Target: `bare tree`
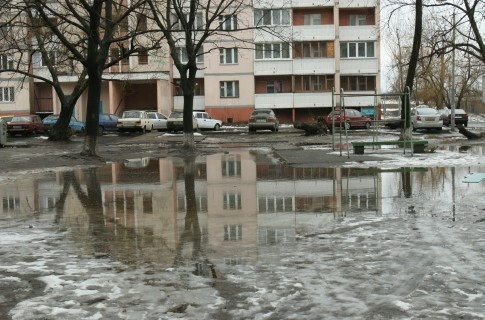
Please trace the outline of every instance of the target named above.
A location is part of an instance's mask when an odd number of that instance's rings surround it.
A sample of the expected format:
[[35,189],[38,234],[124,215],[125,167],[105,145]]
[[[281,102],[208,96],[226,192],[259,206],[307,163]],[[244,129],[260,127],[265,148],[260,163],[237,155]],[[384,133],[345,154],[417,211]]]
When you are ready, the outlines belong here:
[[[160,48],[160,40],[153,36],[154,31],[141,26],[139,19],[149,14],[144,0],[126,2],[121,0],[82,0],[78,1],[66,0],[27,0],[23,1],[3,2],[2,11],[10,13],[2,17],[2,31],[0,40],[2,51],[18,58],[18,63],[0,71],[12,74],[20,74],[29,79],[36,79],[50,84],[54,89],[61,103],[60,117],[49,136],[50,140],[64,140],[69,138],[68,127],[76,102],[84,90],[88,89],[86,127],[86,134],[82,152],[86,155],[96,155],[96,147],[99,119],[99,105],[103,71],[132,55]],[[42,61],[42,65],[47,68],[48,74],[33,68],[36,59]],[[66,88],[63,84],[63,76],[74,82],[74,86]],[[110,54],[117,51],[116,55]]]

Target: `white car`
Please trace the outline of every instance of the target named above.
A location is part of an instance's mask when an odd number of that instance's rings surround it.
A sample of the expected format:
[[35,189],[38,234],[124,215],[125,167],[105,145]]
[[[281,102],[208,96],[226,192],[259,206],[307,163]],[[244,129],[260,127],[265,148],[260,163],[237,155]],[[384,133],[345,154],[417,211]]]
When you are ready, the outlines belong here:
[[150,120],[151,124],[151,130],[166,131],[167,129],[167,117],[164,115],[158,112],[154,111],[147,111],[147,114]]
[[138,110],[128,110],[123,112],[122,116],[118,119],[117,126],[117,130],[120,132],[128,132],[139,131],[143,133],[147,131],[151,131],[152,125],[146,111]]
[[210,115],[206,112],[196,111],[193,114],[197,121],[198,128],[202,130],[212,130],[216,131],[220,129],[222,125],[222,121],[220,120],[212,119]]
[[433,130],[442,130],[443,123],[441,115],[436,109],[424,106],[419,106],[411,110],[411,122],[412,130],[415,131],[419,129]]

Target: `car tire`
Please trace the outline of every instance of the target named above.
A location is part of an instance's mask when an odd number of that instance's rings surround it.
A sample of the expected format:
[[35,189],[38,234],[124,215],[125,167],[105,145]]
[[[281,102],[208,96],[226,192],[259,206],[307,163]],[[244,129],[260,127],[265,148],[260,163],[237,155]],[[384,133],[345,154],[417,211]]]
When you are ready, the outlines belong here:
[[31,135],[36,136],[37,136],[37,130],[35,129],[33,129]]
[[146,127],[142,127],[141,133],[144,134],[146,133]]
[[214,131],[218,131],[220,129],[220,125],[219,124],[215,124],[214,129]]
[[350,122],[345,122],[344,125],[345,130],[350,130],[351,129],[351,125]]
[[98,136],[102,136],[104,134],[104,130],[103,126],[99,126],[98,129]]
[[368,129],[372,128],[371,127],[371,123],[370,122],[366,122],[365,124],[365,128]]
[[256,129],[252,128],[250,128],[247,130],[251,133],[256,132]]
[[464,127],[467,127],[468,126],[468,122],[464,122]]

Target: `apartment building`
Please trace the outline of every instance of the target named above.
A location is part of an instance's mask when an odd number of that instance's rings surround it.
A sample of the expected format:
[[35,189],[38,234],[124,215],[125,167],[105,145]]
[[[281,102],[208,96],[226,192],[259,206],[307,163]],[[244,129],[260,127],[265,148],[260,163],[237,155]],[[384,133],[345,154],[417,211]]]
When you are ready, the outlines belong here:
[[[241,41],[232,48],[226,47],[212,51],[199,61],[200,71],[197,75],[197,86],[194,109],[207,111],[214,117],[221,119],[225,122],[245,122],[254,108],[273,108],[282,122],[289,122],[310,120],[314,117],[328,114],[333,106],[339,106],[342,99],[345,106],[359,109],[375,105],[378,100],[371,95],[379,92],[380,75],[379,2],[375,0],[367,1],[361,0],[323,1],[295,0],[289,1],[254,1],[251,14],[253,26],[257,26],[250,36],[254,45],[249,49]],[[179,109],[183,108],[183,98],[180,91],[174,90],[174,108]],[[229,21],[239,21],[246,19],[238,16]],[[228,23],[228,28],[237,27],[235,23]],[[341,90],[350,96],[341,97]],[[176,73],[173,76],[176,83],[178,77]],[[248,39],[245,34],[241,39]]]
[[[375,105],[380,101],[371,94],[380,92],[380,63],[379,2],[375,0],[295,0],[289,1],[278,0],[274,1],[258,1],[234,15],[221,16],[219,20],[223,30],[241,30],[235,39],[220,38],[203,44],[205,55],[199,55],[194,104],[194,110],[204,110],[226,123],[246,122],[254,108],[273,108],[282,123],[308,120],[328,114],[333,106],[343,105],[359,109]],[[180,75],[169,60],[168,55],[161,52],[148,52],[124,59],[106,71],[104,77],[108,80],[103,85],[99,111],[119,114],[126,109],[153,109],[166,114],[183,108],[183,94],[179,87]],[[23,112],[29,110],[34,113],[59,113],[60,105],[55,92],[50,86],[38,80],[32,80],[24,86],[8,84],[0,78],[0,114]],[[87,98],[86,92],[78,101],[75,116],[84,120]],[[41,58],[34,56],[32,62],[34,71],[40,73],[46,70]],[[60,79],[66,89],[73,86],[75,78],[63,75]],[[183,62],[186,55],[182,44],[177,52]],[[197,21],[203,21],[201,14]],[[140,20],[139,25],[147,24]]]

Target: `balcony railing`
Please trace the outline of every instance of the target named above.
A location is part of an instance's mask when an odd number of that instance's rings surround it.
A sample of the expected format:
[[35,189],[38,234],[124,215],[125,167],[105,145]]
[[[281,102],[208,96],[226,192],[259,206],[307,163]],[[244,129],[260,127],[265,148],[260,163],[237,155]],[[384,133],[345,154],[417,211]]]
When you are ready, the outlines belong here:
[[293,108],[293,93],[278,93],[274,94],[255,94],[255,109],[262,108],[280,109],[283,108]]
[[360,8],[373,7],[377,6],[377,4],[378,0],[340,0],[339,3],[339,7],[342,8]]
[[255,65],[254,72],[255,76],[262,75],[279,75],[292,74],[292,60],[256,60]]
[[377,74],[379,70],[378,59],[376,58],[366,58],[362,59],[340,59],[340,74],[354,74],[358,73],[367,74]]
[[373,25],[374,26],[343,26],[339,28],[339,35],[340,41],[349,41],[362,40],[366,41],[373,40],[377,40],[379,35],[379,31],[378,27]]
[[301,59],[297,59],[293,60],[293,74],[334,74],[336,70],[335,65],[335,58],[303,58]]
[[[373,91],[346,91],[344,94],[344,105],[347,107],[357,107],[374,106],[375,102],[375,97],[371,95],[375,94],[375,92]],[[351,96],[345,96],[345,94],[349,94]],[[364,94],[361,96],[357,95],[359,94]]]
[[335,25],[331,25],[299,25],[293,27],[293,41],[310,41],[335,40]]

